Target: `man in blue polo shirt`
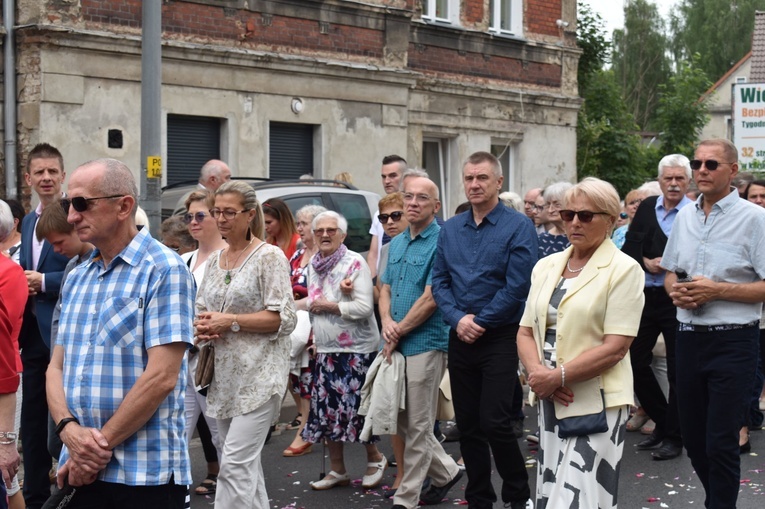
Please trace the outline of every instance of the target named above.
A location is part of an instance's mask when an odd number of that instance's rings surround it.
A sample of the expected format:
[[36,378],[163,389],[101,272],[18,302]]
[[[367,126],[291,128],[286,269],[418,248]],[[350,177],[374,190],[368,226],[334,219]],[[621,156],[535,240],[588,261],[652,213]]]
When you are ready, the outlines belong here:
[[[411,177],[405,180],[403,193],[405,213],[410,226],[390,242],[387,268],[382,277],[382,288],[379,303],[385,345],[383,353],[389,361],[392,352],[397,349],[406,359],[406,410],[398,415],[398,434],[405,440],[404,476],[394,498],[393,509],[415,509],[421,500],[425,504],[438,504],[448,491],[463,475],[453,458],[447,455],[433,433],[439,385],[446,367],[448,344],[448,328],[437,308],[431,292],[431,273],[440,227],[434,218],[440,207],[438,188],[429,178]],[[420,490],[426,475],[432,478],[431,488],[421,495]]]

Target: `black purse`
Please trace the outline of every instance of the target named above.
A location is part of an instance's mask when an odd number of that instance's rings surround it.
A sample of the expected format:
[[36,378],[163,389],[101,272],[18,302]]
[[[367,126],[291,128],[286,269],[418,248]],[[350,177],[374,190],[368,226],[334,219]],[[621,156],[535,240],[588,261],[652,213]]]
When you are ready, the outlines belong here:
[[577,411],[576,405],[572,404],[567,407],[555,402],[555,412],[559,438],[567,438],[608,432],[604,394],[599,376],[586,381],[575,383],[570,386],[576,397],[589,395],[591,399],[598,399],[597,412],[581,415],[576,415]]

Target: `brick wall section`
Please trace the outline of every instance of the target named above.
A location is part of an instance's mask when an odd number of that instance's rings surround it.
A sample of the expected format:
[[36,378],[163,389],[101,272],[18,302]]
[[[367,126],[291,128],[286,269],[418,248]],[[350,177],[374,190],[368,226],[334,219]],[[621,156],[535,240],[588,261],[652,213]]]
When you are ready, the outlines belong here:
[[[463,0],[462,5],[463,12],[462,13],[462,19],[465,23],[465,24],[473,26],[482,22],[484,18],[484,0]],[[486,4],[486,8],[488,11],[488,1]]]
[[526,0],[524,16],[526,30],[531,33],[553,36],[559,36],[560,33],[555,21],[561,19],[562,11],[561,0]]
[[[166,35],[173,34],[202,38],[206,41],[219,40],[232,44],[257,47],[282,48],[286,47],[347,55],[382,58],[384,42],[384,31],[334,24],[330,24],[327,34],[320,33],[319,22],[273,15],[266,25],[262,14],[240,9],[235,15],[227,16],[223,8],[187,2],[174,2],[163,5],[162,20],[163,30]],[[82,0],[83,11],[82,15],[86,23],[115,25],[140,29],[141,11],[140,0],[119,1],[113,0]]]
[[561,66],[557,65],[528,62],[524,70],[521,60],[492,56],[487,60],[479,53],[467,53],[461,54],[452,50],[430,46],[424,48],[418,48],[414,43],[409,46],[408,67],[413,70],[444,75],[461,76],[474,77],[555,87],[560,87],[562,75]]

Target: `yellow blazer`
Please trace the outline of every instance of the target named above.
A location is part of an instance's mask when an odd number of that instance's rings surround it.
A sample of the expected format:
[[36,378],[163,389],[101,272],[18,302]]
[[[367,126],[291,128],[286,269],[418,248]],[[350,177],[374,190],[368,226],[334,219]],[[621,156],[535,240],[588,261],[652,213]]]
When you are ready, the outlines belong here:
[[[610,239],[605,239],[563,297],[558,309],[556,348],[557,363],[567,363],[585,351],[602,344],[604,335],[614,334],[634,337],[638,332],[644,301],[644,272],[634,259],[618,250]],[[534,266],[531,281],[531,288],[520,325],[532,328],[540,360],[542,360],[548,307],[553,291],[559,282],[567,261],[572,254],[573,246],[561,252],[542,259]],[[612,407],[633,404],[633,380],[629,353],[619,363],[600,374],[604,390],[606,407]],[[589,413],[587,407],[595,409],[600,404],[588,396],[583,399],[575,396],[575,405],[583,407],[577,413],[581,415]]]

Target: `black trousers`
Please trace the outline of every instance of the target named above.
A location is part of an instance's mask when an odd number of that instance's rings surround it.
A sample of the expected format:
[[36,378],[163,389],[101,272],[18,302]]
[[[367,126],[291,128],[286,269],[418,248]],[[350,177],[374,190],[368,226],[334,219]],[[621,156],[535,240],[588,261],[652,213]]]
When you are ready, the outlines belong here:
[[[634,382],[634,390],[642,407],[656,424],[655,433],[660,437],[677,445],[682,446],[677,399],[676,376],[676,332],[677,328],[676,309],[663,287],[644,288],[645,301],[638,333],[630,347],[630,353]],[[656,344],[659,334],[663,334],[666,346],[667,371],[669,383],[669,399],[665,398],[651,365],[653,357],[652,351]]]
[[21,358],[24,367],[22,381],[22,404],[20,425],[21,439],[23,449],[24,475],[23,494],[27,509],[40,509],[50,495],[49,472],[52,466],[52,460],[48,450],[48,409],[46,395],[46,372],[51,354],[40,334],[36,317],[30,313],[25,313],[21,333],[24,338]]
[[182,485],[176,485],[172,481],[168,484],[156,486],[130,486],[123,484],[95,481],[94,483],[78,488],[67,508],[72,509],[132,509],[136,508],[147,509],[183,509],[185,502],[187,487]]
[[468,479],[465,495],[471,509],[491,509],[497,498],[491,482],[491,457],[493,453],[496,468],[503,481],[501,497],[503,502],[525,501],[531,497],[525,461],[513,432],[511,424],[513,417],[512,406],[517,378],[518,354],[515,340],[518,328],[517,324],[497,330],[488,330],[474,344],[466,344],[458,339],[454,330],[450,331],[449,354],[449,368],[456,421],[460,432],[460,445]]
[[679,408],[684,441],[691,462],[706,492],[705,507],[713,509],[735,509],[740,481],[739,431],[744,422],[744,414],[749,404],[757,363],[756,352],[759,339],[758,326],[738,330],[715,332],[689,332],[681,331],[677,333],[677,363]]

